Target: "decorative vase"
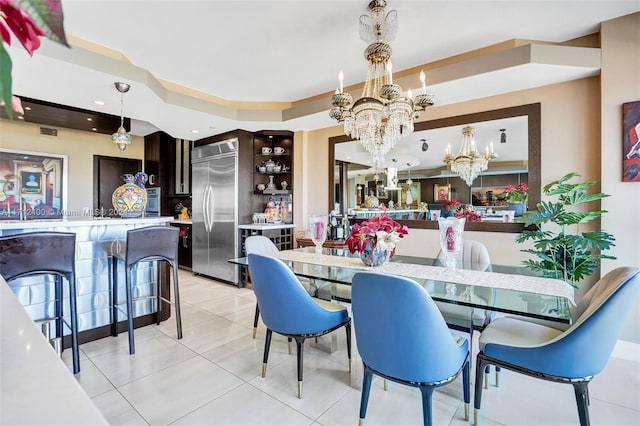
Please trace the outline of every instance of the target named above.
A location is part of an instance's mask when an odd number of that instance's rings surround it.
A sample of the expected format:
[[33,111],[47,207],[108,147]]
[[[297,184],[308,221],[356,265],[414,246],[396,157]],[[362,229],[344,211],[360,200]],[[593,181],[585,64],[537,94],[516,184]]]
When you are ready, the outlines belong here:
[[147,197],[147,193],[144,187],[146,180],[146,175],[140,172],[135,175],[129,174],[121,175],[125,183],[114,190],[112,196],[112,204],[116,212],[123,218],[135,218],[142,215],[146,207]]
[[364,249],[360,253],[360,257],[362,261],[366,266],[370,266],[374,267],[379,266],[385,263],[389,260],[390,256],[390,251],[386,250],[380,250],[375,248],[375,243],[373,238],[367,238]]
[[526,209],[526,204],[524,203],[509,203],[508,208],[508,210],[513,210],[515,213],[515,217],[519,217],[523,215],[525,213]]
[[453,217],[443,218],[442,217],[438,219],[439,225],[441,249],[445,256],[445,260],[446,266],[445,273],[456,273],[456,268],[457,258],[462,251],[463,241],[462,236],[466,219]]

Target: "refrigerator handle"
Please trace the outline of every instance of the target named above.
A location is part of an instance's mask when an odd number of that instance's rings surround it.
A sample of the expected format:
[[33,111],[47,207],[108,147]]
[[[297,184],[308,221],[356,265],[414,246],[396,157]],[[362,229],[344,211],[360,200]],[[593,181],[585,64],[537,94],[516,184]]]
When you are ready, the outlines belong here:
[[211,232],[214,224],[214,220],[213,213],[215,212],[214,203],[215,198],[214,195],[214,190],[213,185],[209,184],[209,197],[207,201],[208,203],[209,213],[208,218],[209,216],[209,232]]
[[209,188],[210,184],[207,184],[205,187],[202,205],[204,220],[205,232],[209,233],[209,211],[208,206]]

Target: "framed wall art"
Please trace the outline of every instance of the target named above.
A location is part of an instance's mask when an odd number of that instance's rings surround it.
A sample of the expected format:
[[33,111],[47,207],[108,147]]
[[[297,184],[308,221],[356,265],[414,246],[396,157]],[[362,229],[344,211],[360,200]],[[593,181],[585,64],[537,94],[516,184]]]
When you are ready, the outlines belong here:
[[445,202],[451,200],[451,185],[449,184],[444,185],[434,184],[434,198],[435,202]]
[[640,101],[623,103],[623,182],[640,182]]
[[62,218],[66,207],[67,170],[65,170],[67,157],[63,155],[35,152],[19,151],[0,148],[0,219],[37,218]]

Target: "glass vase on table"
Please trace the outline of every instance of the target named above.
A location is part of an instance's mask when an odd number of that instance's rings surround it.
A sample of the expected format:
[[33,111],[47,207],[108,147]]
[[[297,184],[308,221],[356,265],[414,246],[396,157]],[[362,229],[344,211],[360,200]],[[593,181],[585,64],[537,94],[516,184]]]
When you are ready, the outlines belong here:
[[457,260],[462,250],[463,244],[463,240],[462,236],[466,219],[464,218],[449,217],[445,218],[440,217],[438,220],[439,225],[441,249],[445,257],[445,263],[446,267],[442,274],[456,275],[460,273],[457,270]]
[[315,254],[321,254],[323,245],[327,237],[328,217],[327,215],[313,215],[309,217],[309,224],[312,242],[315,244]]

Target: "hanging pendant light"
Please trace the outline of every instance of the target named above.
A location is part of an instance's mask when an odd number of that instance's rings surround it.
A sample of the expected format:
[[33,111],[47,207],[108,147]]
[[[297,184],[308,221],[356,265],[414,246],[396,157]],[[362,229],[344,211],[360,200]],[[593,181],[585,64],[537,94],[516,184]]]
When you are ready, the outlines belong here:
[[115,82],[114,84],[116,88],[120,93],[121,101],[121,119],[120,126],[116,133],[112,134],[112,142],[116,144],[121,152],[125,151],[127,146],[131,143],[131,135],[126,131],[124,127],[123,106],[123,94],[129,91],[130,85],[126,83],[120,82]]
[[409,187],[413,182],[410,175],[410,171],[411,163],[407,163],[408,169],[408,180],[407,178],[406,183]]

